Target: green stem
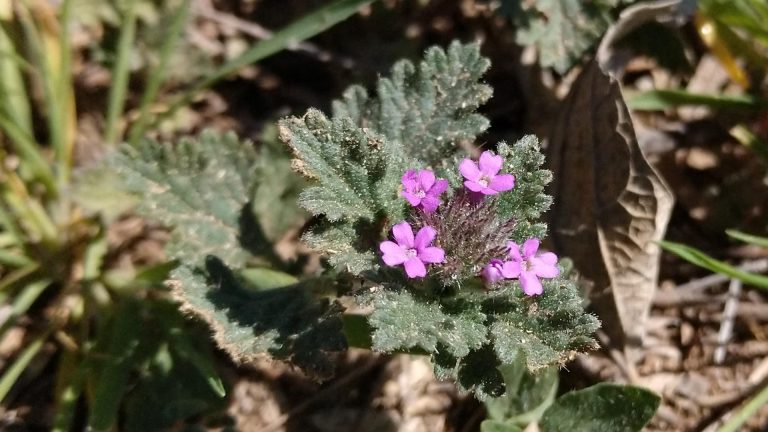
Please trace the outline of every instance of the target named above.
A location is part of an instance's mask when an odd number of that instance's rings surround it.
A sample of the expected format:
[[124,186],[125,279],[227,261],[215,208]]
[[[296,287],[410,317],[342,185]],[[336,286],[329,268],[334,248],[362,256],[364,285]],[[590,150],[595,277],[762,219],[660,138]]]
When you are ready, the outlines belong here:
[[128,4],[122,24],[118,44],[117,59],[112,71],[112,84],[109,95],[107,117],[107,125],[105,135],[105,140],[107,144],[115,144],[118,138],[118,122],[121,114],[124,108],[129,78],[129,72],[130,66],[129,62],[136,29],[136,5],[139,1],[131,0]]

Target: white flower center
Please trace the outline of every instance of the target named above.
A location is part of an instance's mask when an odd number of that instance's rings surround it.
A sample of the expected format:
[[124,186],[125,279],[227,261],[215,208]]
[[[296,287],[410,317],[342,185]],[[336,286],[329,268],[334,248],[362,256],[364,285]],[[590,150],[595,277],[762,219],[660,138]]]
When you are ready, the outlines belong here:
[[426,196],[426,192],[425,191],[421,189],[417,189],[415,195],[419,198],[423,198]]
[[487,188],[490,182],[490,179],[485,175],[481,175],[480,179],[476,182],[480,185],[485,188]]
[[522,271],[529,271],[531,266],[531,264],[529,260],[523,260],[520,265]]
[[411,248],[412,249],[406,249],[405,252],[406,257],[411,258],[415,257],[417,256],[417,252],[416,250]]

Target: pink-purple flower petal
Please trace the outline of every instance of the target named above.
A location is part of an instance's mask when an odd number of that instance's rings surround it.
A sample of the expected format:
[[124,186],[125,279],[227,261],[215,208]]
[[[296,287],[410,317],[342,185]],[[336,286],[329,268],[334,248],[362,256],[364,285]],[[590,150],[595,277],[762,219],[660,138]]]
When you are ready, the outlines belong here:
[[470,180],[465,180],[464,185],[465,187],[473,192],[476,192],[483,193],[483,191],[488,189],[482,186],[474,181]]
[[502,192],[510,190],[514,188],[515,182],[515,177],[510,174],[502,174],[494,177],[489,184],[489,188],[498,192]]
[[432,213],[436,211],[441,202],[439,199],[431,195],[427,195],[422,200],[421,198],[420,203],[425,213]]
[[445,261],[445,253],[443,249],[438,247],[427,247],[420,250],[418,254],[418,258],[422,261],[426,263],[441,263]]
[[405,189],[415,189],[418,185],[418,176],[416,170],[407,170],[403,175],[401,179],[401,183]]
[[540,241],[536,238],[532,238],[525,241],[522,248],[522,256],[527,259],[534,257],[540,245]]
[[429,170],[420,170],[418,174],[418,180],[420,187],[421,185],[422,190],[426,192],[431,189],[435,182],[435,176],[433,172]]
[[503,164],[503,157],[496,155],[489,151],[484,151],[481,155],[479,159],[479,168],[481,173],[489,177],[495,176],[500,170]]
[[416,195],[413,193],[406,190],[402,190],[401,195],[413,206],[417,206],[422,203],[422,198],[420,198]]
[[475,181],[479,179],[481,174],[476,163],[470,159],[466,158],[462,160],[459,166],[459,170],[463,177],[471,181]]
[[404,262],[404,267],[407,275],[411,278],[420,278],[426,276],[426,268],[423,262],[417,257],[413,257]]
[[403,248],[397,244],[391,241],[385,241],[380,244],[379,248],[383,254],[382,260],[388,265],[393,266],[403,264],[408,258]]
[[398,245],[410,248],[414,248],[414,235],[411,226],[406,222],[402,222],[393,226],[392,231],[394,237]]
[[436,236],[437,232],[433,227],[427,226],[423,226],[417,233],[413,244],[415,248],[419,251],[430,245]]
[[539,257],[535,257],[530,259],[530,263],[531,261],[530,269],[536,276],[544,278],[553,278],[559,276],[559,270],[556,265],[550,264],[545,262]]
[[481,272],[481,275],[484,281],[488,284],[495,284],[504,279],[503,270],[503,261],[496,259],[492,259],[483,269]]
[[512,279],[519,277],[522,271],[521,262],[519,261],[507,261],[503,263],[502,270],[502,274],[505,278]]
[[543,287],[539,279],[536,275],[531,272],[523,271],[520,275],[520,283],[523,290],[526,295],[530,296],[539,295],[543,293]]
[[429,194],[435,197],[438,197],[448,188],[449,184],[447,180],[445,179],[438,179],[429,191]]
[[507,243],[507,247],[509,252],[510,259],[511,258],[514,260],[519,262],[523,261],[523,258],[521,254],[520,247],[519,245],[514,242],[510,241]]

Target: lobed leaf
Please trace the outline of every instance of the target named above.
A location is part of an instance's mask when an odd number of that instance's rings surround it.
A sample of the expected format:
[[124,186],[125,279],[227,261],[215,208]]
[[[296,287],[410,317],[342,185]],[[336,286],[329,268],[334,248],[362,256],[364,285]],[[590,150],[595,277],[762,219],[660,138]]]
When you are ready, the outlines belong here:
[[[171,274],[170,286],[184,309],[201,317],[212,327],[216,342],[236,360],[246,361],[265,354],[292,362],[315,376],[328,377],[333,366],[327,354],[345,348],[338,308],[325,301],[318,301],[304,284],[280,285],[294,282],[290,276],[263,268],[247,268],[258,256],[278,265],[282,264],[275,255],[259,220],[269,220],[274,224],[272,209],[252,205],[253,194],[280,206],[280,199],[290,188],[258,188],[259,180],[266,175],[275,175],[275,170],[268,170],[269,160],[260,161],[250,143],[239,141],[235,135],[206,132],[197,140],[184,140],[173,146],[147,142],[137,147],[124,146],[111,162],[120,176],[124,190],[144,196],[138,208],[142,215],[172,227],[172,237],[165,249],[168,255],[182,263]],[[254,208],[265,212],[255,215]]]
[[545,158],[541,151],[538,139],[532,135],[526,135],[511,146],[503,142],[498,145],[498,154],[504,157],[505,165],[505,170],[515,176],[515,187],[510,191],[499,196],[498,213],[501,218],[515,220],[515,226],[512,240],[521,243],[532,237],[544,238],[546,234],[546,224],[539,222],[543,213],[547,211],[552,203],[552,198],[544,192],[546,186],[552,179],[552,172],[541,168],[545,162]]
[[377,84],[375,95],[371,95],[362,87],[354,86],[345,91],[341,100],[333,102],[334,118],[351,118],[358,127],[371,129],[402,148],[408,157],[434,168],[442,166],[445,160],[459,150],[459,144],[465,141],[470,142],[489,127],[487,118],[474,112],[491,97],[492,89],[479,81],[490,66],[489,60],[481,56],[479,43],[463,44],[454,41],[446,51],[435,46],[427,50],[422,61],[417,66],[407,60],[401,60],[392,67],[389,78],[381,78]]

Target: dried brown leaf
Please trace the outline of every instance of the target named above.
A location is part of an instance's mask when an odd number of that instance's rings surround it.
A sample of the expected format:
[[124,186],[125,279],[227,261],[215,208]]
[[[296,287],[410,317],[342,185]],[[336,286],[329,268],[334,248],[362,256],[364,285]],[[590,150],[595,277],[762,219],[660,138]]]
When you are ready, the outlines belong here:
[[[632,344],[641,344],[652,299],[657,286],[661,251],[656,241],[662,240],[671,212],[674,197],[663,180],[649,164],[639,148],[629,113],[616,80],[603,73],[594,61],[586,68],[572,88],[550,136],[549,161],[554,177],[551,191],[555,199],[549,215],[554,245],[558,252],[573,259],[578,270],[593,283],[590,297],[611,336]],[[617,319],[621,326],[611,326]]]

